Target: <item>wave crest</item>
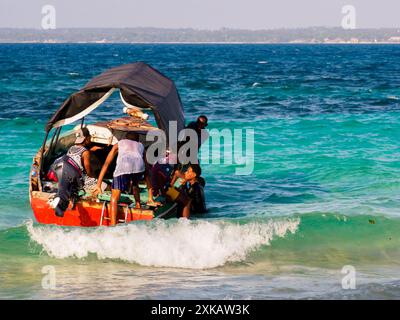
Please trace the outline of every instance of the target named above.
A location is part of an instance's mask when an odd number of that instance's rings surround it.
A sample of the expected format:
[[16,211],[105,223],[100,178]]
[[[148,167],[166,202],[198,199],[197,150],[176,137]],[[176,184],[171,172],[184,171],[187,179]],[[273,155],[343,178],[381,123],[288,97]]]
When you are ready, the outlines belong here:
[[69,257],[84,258],[93,252],[100,259],[117,259],[146,266],[202,269],[218,267],[230,262],[243,261],[249,253],[264,245],[269,245],[271,240],[275,237],[284,237],[288,232],[295,233],[300,222],[299,218],[289,219],[271,220],[264,222],[253,222],[244,224],[222,221],[210,221],[202,220],[190,221],[183,219],[172,221],[157,220],[146,224],[142,223],[125,225],[111,228],[104,227],[87,229],[81,228],[62,228],[53,226],[33,225],[32,221],[26,225],[30,238],[42,246],[44,251],[49,255],[56,258],[65,258]]

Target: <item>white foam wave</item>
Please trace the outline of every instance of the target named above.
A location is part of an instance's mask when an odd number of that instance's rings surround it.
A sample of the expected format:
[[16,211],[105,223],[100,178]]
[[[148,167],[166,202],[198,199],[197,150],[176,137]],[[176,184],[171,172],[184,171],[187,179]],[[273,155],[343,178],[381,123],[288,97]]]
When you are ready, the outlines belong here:
[[40,244],[45,252],[54,258],[65,258],[70,257],[83,258],[92,253],[96,254],[99,259],[118,259],[146,266],[188,268],[199,269],[212,268],[221,266],[228,262],[243,261],[248,254],[263,245],[269,245],[271,240],[275,237],[282,237],[289,232],[294,233],[297,229],[301,219],[292,219],[272,220],[265,222],[253,222],[244,224],[222,221],[208,221],[204,220],[190,221],[183,219],[176,221],[155,220],[150,223],[132,224],[109,228],[105,227],[88,229],[82,228],[63,228],[51,226],[34,226],[31,222],[26,225],[31,239]]

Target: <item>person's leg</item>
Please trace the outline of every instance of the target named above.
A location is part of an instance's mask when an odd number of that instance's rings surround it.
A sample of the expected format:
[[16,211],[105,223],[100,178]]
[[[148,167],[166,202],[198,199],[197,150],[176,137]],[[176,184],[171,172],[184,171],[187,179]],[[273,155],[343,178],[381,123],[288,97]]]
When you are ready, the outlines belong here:
[[140,200],[140,196],[139,183],[143,178],[144,172],[140,173],[135,173],[131,175],[130,176],[130,182],[132,186],[134,198],[136,203],[135,208],[140,209],[141,207]]
[[120,198],[121,192],[120,190],[116,189],[112,189],[110,203],[110,215],[111,225],[115,225],[116,223],[118,207],[118,203]]
[[178,217],[190,218],[190,212],[191,204],[192,200],[188,197],[185,191],[186,190],[181,190],[180,194],[179,195],[175,200],[178,204],[181,212],[179,212]]
[[56,196],[54,200],[53,201],[52,205],[54,208],[56,216],[61,217],[63,217],[66,210],[69,204],[69,201],[71,193],[71,184],[69,180],[69,177],[66,177],[63,175],[62,179],[59,180],[58,185],[58,191]]
[[140,191],[138,185],[133,185],[133,192],[136,204],[135,207],[136,209],[140,209],[141,208],[140,199]]
[[146,184],[148,191],[148,204],[152,204],[154,202],[153,199],[153,187],[152,182],[150,177],[149,172],[150,171],[146,170],[145,177]]
[[63,168],[61,178],[58,183],[58,190],[56,198],[60,198],[54,206],[56,216],[62,217],[64,216],[64,212],[68,209],[70,199],[73,195],[74,188],[76,187],[74,184],[78,183],[79,175],[75,169],[68,163],[64,161]]
[[159,164],[157,163],[153,165],[151,169],[150,180],[151,183],[153,196],[157,196],[159,193],[159,189],[157,181],[157,175]]
[[122,175],[113,178],[110,203],[110,215],[111,225],[115,225],[117,221],[118,205],[119,200],[122,192],[126,192],[128,185],[129,180],[126,175]]
[[158,163],[153,166],[152,174],[151,176],[152,180],[153,196],[165,195],[164,194],[164,187],[165,185],[163,177],[163,172],[162,172],[160,164],[159,165]]
[[190,199],[184,207],[182,213],[182,217],[185,218],[189,219],[190,217],[190,213],[191,201]]
[[154,200],[154,196],[157,196],[161,193],[158,191],[158,187],[154,184],[153,183],[154,180],[153,177],[145,176],[147,186],[148,190],[148,198],[147,205],[152,206],[159,206],[162,204],[159,202]]

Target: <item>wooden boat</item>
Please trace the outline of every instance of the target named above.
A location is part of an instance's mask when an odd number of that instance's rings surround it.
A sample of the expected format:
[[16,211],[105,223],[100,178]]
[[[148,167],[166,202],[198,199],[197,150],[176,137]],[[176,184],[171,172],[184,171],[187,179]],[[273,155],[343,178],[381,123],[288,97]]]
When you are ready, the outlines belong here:
[[[173,81],[143,62],[139,62],[113,68],[94,78],[80,90],[69,97],[54,114],[46,125],[44,143],[33,159],[29,182],[30,203],[36,219],[39,223],[71,226],[92,227],[109,225],[109,204],[110,192],[106,192],[97,197],[81,192],[78,200],[74,207],[70,206],[62,217],[57,217],[49,202],[56,196],[57,184],[47,179],[47,171],[54,160],[66,153],[69,147],[75,143],[75,130],[85,125],[85,117],[105,102],[114,91],[119,91],[124,108],[125,116],[86,125],[91,135],[91,140],[94,145],[100,146],[104,149],[92,153],[91,163],[95,173],[98,174],[108,152],[117,141],[129,131],[134,131],[138,133],[142,142],[147,145],[145,135],[155,133],[161,129],[168,138],[169,123],[174,120],[178,131],[184,128],[184,114],[180,98]],[[134,200],[132,195],[123,195],[118,206],[117,222],[128,223],[135,220],[150,220],[160,216],[164,218],[176,215],[176,204],[167,204],[157,208],[142,206],[142,209],[134,209],[130,205]],[[141,199],[147,199],[146,188],[142,184],[141,193]],[[111,166],[105,178],[111,179],[114,166]],[[80,123],[71,129],[71,124],[79,121]],[[65,133],[61,133],[62,129],[69,129]],[[151,118],[147,121],[150,116],[154,117],[152,124]]]

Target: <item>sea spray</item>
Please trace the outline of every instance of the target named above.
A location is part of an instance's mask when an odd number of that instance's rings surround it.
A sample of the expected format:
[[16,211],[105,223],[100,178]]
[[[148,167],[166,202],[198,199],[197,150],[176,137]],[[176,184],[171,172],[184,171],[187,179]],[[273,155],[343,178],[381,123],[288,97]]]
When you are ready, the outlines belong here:
[[243,261],[249,253],[264,245],[269,245],[271,240],[275,237],[284,237],[288,232],[295,233],[300,222],[300,218],[269,220],[265,222],[254,222],[243,224],[218,220],[212,221],[202,220],[190,221],[183,219],[172,221],[157,220],[146,224],[142,223],[98,228],[65,228],[53,226],[34,225],[30,222],[26,224],[30,238],[42,246],[44,251],[50,256],[61,259],[69,257],[84,258],[93,252],[100,259],[117,259],[146,266],[202,269],[218,267],[230,262]]

